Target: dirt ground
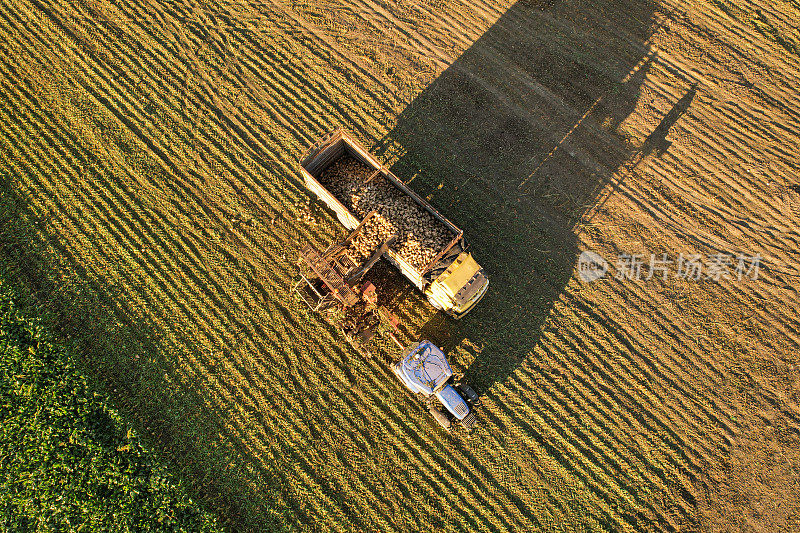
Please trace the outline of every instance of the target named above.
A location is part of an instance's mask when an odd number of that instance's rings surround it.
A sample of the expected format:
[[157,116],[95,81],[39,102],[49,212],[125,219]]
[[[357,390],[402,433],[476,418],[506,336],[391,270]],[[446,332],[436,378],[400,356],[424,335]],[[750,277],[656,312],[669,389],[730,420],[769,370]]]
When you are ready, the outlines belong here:
[[[800,4],[797,0],[595,1],[322,1],[10,0],[0,5],[0,257],[67,344],[79,350],[102,388],[200,500],[236,530],[694,531],[800,531],[800,381],[798,295],[800,84]],[[402,319],[404,342],[428,336],[440,344],[483,397],[478,430],[444,434],[379,359],[362,357],[291,295],[297,250],[308,241],[322,247],[344,234],[336,221],[303,187],[296,160],[317,137],[339,125],[351,130],[398,175],[460,227],[492,282],[480,306],[458,323],[434,311],[412,287],[398,278],[392,308]],[[761,255],[759,278],[754,279],[615,279],[619,254],[660,254]],[[595,251],[612,263],[607,279],[582,282],[577,265],[582,251]],[[376,346],[391,358],[391,343]]]

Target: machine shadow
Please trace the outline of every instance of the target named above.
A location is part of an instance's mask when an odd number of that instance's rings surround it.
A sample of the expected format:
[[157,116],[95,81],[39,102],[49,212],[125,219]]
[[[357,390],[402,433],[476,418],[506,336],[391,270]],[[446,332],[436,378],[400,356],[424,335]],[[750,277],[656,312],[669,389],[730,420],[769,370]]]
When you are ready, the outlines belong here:
[[486,298],[460,322],[437,312],[418,332],[417,338],[429,338],[449,352],[465,343],[476,347],[456,365],[467,366],[466,377],[480,391],[509,376],[537,345],[544,322],[572,275],[579,250],[573,227],[613,175],[637,152],[617,130],[638,103],[641,86],[653,56],[646,43],[653,29],[655,5],[646,1],[622,6],[609,0],[572,2],[518,2],[401,112],[395,127],[376,146],[378,154],[400,153],[392,170],[464,230],[476,260],[487,270],[491,283]]

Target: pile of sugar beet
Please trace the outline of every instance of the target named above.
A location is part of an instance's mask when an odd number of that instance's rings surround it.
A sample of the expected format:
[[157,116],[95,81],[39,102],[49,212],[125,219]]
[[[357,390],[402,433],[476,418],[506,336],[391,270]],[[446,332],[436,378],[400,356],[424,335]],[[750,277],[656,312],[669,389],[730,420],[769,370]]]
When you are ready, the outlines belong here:
[[368,257],[383,242],[395,233],[399,237],[392,246],[393,251],[415,268],[421,270],[455,237],[447,227],[396,187],[382,173],[368,183],[364,183],[375,171],[347,154],[333,162],[321,175],[319,181],[356,216],[362,219],[373,210],[379,211],[365,226],[360,234],[352,241],[350,251],[356,260]]

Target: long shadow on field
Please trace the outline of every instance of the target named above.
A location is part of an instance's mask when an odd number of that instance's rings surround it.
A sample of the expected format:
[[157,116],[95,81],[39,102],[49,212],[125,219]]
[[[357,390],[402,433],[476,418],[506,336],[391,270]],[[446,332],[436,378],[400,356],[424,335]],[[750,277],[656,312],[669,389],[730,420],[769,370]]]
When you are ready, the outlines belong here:
[[655,24],[652,19],[655,6],[647,1],[620,4],[609,0],[574,2],[518,2],[402,112],[394,129],[382,140],[377,151],[399,151],[401,155],[392,170],[437,207],[463,229],[474,255],[492,280],[487,296],[470,315],[458,322],[438,313],[418,333],[451,350],[467,338],[480,348],[465,374],[479,390],[505,379],[536,346],[544,320],[572,274],[579,252],[573,226],[617,169],[632,158],[633,153],[616,129],[631,113],[640,95],[640,88],[653,56],[645,43]]
[[[411,185],[465,230],[474,254],[493,280],[487,297],[468,317],[458,323],[437,313],[421,332],[451,350],[468,338],[481,348],[466,374],[479,391],[505,379],[537,344],[542,324],[572,273],[578,250],[572,226],[616,169],[630,160],[631,153],[615,130],[635,106],[650,55],[646,43],[654,7],[648,0],[620,6],[608,0],[555,3],[518,2],[434,82],[409,105],[378,149],[400,148],[404,153],[393,169],[402,179],[416,176]],[[174,347],[134,310],[124,309],[115,288],[92,285],[63,286],[62,280],[85,278],[80,259],[61,246],[64,236],[48,233],[31,222],[37,219],[24,197],[15,197],[12,187],[0,187],[0,260],[15,267],[19,282],[48,314],[64,339],[70,339],[104,389],[113,390],[133,424],[151,438],[184,480],[191,480],[190,492],[233,524],[254,522],[251,515],[265,508],[258,502],[246,501],[250,490],[234,486],[244,480],[278,501],[286,491],[276,472],[259,467],[245,449],[229,457],[230,448],[217,451],[215,437],[227,423],[228,413],[198,411],[206,402],[161,359]],[[290,456],[287,464],[300,464],[299,458]],[[268,516],[257,524],[282,519]],[[398,300],[412,292],[408,284]]]

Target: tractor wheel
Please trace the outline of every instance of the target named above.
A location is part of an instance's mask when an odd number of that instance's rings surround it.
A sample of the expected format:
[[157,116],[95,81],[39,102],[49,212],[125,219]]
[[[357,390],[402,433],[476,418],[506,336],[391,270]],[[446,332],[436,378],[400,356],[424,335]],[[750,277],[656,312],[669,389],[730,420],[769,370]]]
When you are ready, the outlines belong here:
[[468,384],[461,382],[463,383],[458,383],[456,387],[470,404],[476,407],[480,405],[480,399],[476,392]]
[[450,431],[451,427],[451,422],[448,416],[442,411],[438,409],[433,405],[429,405],[429,412],[434,418],[445,430]]

